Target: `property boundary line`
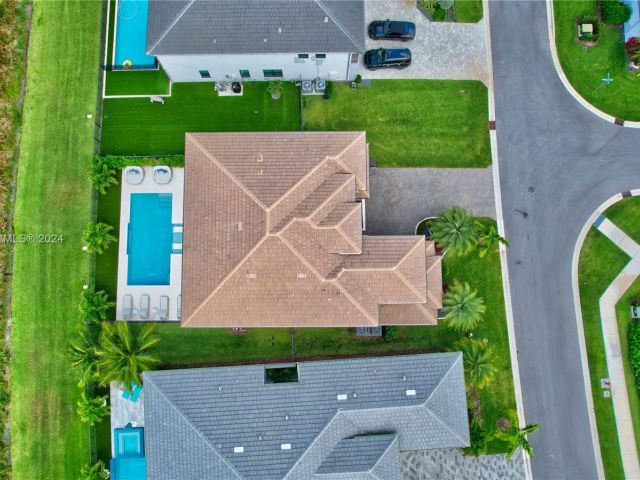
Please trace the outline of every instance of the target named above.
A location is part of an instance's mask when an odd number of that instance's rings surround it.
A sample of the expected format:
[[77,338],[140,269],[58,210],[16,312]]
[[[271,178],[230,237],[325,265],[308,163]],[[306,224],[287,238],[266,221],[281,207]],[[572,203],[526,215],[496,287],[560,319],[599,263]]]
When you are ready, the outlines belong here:
[[[520,427],[524,427],[526,424],[517,353],[517,346],[515,332],[513,309],[511,299],[510,286],[506,246],[499,242],[499,250],[502,273],[502,284],[504,295],[508,336],[516,405]],[[489,0],[483,0],[483,15],[485,19],[485,31],[488,101],[489,120],[492,125],[496,125],[494,85],[493,80],[492,54],[491,41]],[[506,237],[502,207],[497,138],[497,132],[494,127],[489,130],[492,166],[494,193],[498,231],[501,236]],[[525,469],[526,480],[533,480],[530,458],[520,449]]]
[[640,122],[636,121],[627,121],[623,119],[618,119],[613,116],[608,114],[597,108],[590,103],[579,94],[571,84],[565,74],[560,64],[556,46],[555,35],[555,22],[553,0],[546,0],[547,14],[547,18],[549,41],[553,62],[556,72],[566,89],[574,98],[581,105],[595,115],[608,122],[619,126],[631,128],[640,128]]

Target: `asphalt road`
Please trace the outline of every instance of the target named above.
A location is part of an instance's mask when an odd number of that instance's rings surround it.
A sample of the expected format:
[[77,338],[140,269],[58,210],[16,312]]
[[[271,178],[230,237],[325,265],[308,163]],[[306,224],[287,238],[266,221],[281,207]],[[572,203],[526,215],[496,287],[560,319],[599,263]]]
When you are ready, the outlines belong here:
[[[508,258],[516,335],[526,418],[527,422],[541,423],[541,430],[531,438],[536,454],[532,461],[535,479],[586,479],[597,478],[584,390],[572,293],[571,266],[573,250],[580,230],[591,213],[605,200],[616,193],[640,187],[640,130],[624,128],[603,121],[578,104],[562,85],[552,63],[547,30],[545,1],[498,1],[490,5],[498,144],[505,229],[510,243]],[[526,217],[515,210],[528,213]]]

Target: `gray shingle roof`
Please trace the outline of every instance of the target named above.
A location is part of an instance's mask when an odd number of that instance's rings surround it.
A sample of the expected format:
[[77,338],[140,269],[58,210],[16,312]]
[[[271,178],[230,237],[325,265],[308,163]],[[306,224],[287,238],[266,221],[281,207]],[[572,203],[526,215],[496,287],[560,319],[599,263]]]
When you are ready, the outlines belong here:
[[147,31],[147,53],[151,55],[301,53],[357,52],[365,51],[364,0],[150,0],[149,5]]
[[[434,354],[298,363],[298,383],[264,384],[264,365],[150,372],[144,374],[145,398],[144,402],[148,480],[161,480],[215,478],[220,480],[321,479],[328,480],[345,473],[321,474],[322,465],[335,465],[331,455],[338,459],[340,451],[348,445],[344,440],[364,434],[391,433],[397,436],[397,450],[410,450],[467,446],[469,442],[465,390],[461,355],[457,353]],[[382,479],[394,479],[393,472],[399,472],[397,457],[390,448],[378,462],[372,472]],[[371,478],[371,472],[347,474],[349,479]],[[358,460],[354,459],[352,468],[358,468],[358,462],[370,462],[371,451]],[[338,400],[338,395],[346,395],[346,400]],[[242,447],[242,452],[234,452],[234,447]]]
[[396,443],[397,436],[394,434],[371,434],[369,435],[360,435],[340,440],[315,472],[319,474],[335,474],[364,472],[368,472],[372,471],[393,443],[395,447],[396,457],[398,456],[397,441]]

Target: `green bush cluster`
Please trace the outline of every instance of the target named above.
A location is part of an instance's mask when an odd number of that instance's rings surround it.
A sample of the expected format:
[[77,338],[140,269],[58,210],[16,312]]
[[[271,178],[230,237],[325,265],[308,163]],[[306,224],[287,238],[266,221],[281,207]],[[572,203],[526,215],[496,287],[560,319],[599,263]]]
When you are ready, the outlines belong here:
[[636,388],[640,389],[640,322],[633,320],[628,330],[629,352],[630,361],[636,382]]
[[604,22],[609,24],[620,25],[624,24],[631,17],[631,9],[629,7],[618,0],[601,0],[600,3],[602,15]]
[[326,81],[326,85],[324,95],[323,93],[323,97],[325,100],[329,100],[332,96],[333,92],[333,82],[331,81]]
[[589,16],[584,16],[578,19],[578,24],[580,25],[589,24],[593,25],[593,33],[581,33],[579,39],[583,41],[590,41],[594,42],[598,40],[600,31],[600,22],[597,16],[587,15]]

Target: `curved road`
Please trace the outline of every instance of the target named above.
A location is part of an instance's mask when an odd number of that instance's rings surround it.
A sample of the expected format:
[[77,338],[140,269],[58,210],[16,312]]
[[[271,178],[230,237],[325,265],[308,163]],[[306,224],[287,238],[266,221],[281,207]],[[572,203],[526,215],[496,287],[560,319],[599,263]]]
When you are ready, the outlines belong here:
[[[502,1],[491,3],[490,8],[498,147],[505,230],[512,246],[507,251],[526,422],[542,424],[542,429],[531,438],[537,455],[531,460],[535,479],[591,479],[597,477],[583,382],[572,290],[571,269],[572,255],[580,230],[592,212],[604,201],[616,193],[640,187],[640,130],[623,128],[603,121],[580,105],[565,89],[553,66],[548,37],[546,4],[542,1]],[[515,210],[527,212],[526,218]]]

